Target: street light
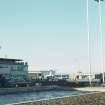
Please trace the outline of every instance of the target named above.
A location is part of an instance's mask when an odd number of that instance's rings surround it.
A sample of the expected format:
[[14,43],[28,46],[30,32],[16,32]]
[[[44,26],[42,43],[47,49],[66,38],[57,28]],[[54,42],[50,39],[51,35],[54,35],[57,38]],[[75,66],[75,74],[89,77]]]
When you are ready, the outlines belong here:
[[103,60],[102,64],[103,74],[103,85],[105,80],[104,79],[104,54],[103,41],[102,28],[102,18],[101,5],[101,1],[103,0],[99,0],[99,16],[100,22],[99,27],[100,33],[102,40],[101,38],[102,44],[101,48],[102,46],[102,62]]
[[90,32],[89,19],[89,0],[87,0],[86,5],[86,18],[87,24],[87,28],[88,42],[88,57],[89,71],[89,81],[91,87],[91,60],[90,47]]
[[101,5],[101,1],[105,1],[103,0],[94,0],[97,1],[99,4],[99,31],[101,38],[102,44],[101,42],[102,54],[102,63],[103,75],[103,85],[105,80],[104,79],[104,50],[103,43],[104,45],[103,41],[102,28],[102,16]]
[[[88,57],[89,61],[88,59],[89,67],[89,77],[90,87],[91,85],[91,59],[90,46],[90,32],[89,19],[89,0],[87,0],[86,5],[87,5],[86,8],[87,13],[86,11],[87,16],[86,14],[87,25],[87,29],[88,41]],[[102,57],[103,55],[102,59],[103,63],[102,61],[103,75],[103,85],[105,80],[104,79],[104,54],[103,41],[102,28],[102,19],[101,6],[101,1],[105,1],[103,0],[93,0],[96,1],[99,3],[99,24],[100,22],[99,26],[99,30],[102,42],[102,46],[101,44],[102,50]]]

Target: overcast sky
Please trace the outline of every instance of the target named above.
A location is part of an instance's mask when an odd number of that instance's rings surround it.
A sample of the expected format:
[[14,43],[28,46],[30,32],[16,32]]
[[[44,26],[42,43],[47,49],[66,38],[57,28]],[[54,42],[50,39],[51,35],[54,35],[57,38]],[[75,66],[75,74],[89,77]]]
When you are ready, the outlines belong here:
[[[86,0],[0,0],[0,46],[1,44],[2,48],[0,51],[0,57],[4,57],[6,54],[8,58],[17,58],[22,59],[29,62],[30,67],[31,65],[30,70],[46,70],[51,68],[61,72],[70,73],[80,71],[84,72],[88,72],[88,38],[86,28]],[[101,72],[102,70],[102,62],[101,58],[102,54],[101,49],[101,37],[98,30],[99,26],[98,3],[93,0],[89,0],[89,13],[90,31],[91,41],[90,39],[91,51],[91,58],[92,72]],[[105,11],[105,2],[103,2],[102,7],[102,19],[103,35],[105,35]]]

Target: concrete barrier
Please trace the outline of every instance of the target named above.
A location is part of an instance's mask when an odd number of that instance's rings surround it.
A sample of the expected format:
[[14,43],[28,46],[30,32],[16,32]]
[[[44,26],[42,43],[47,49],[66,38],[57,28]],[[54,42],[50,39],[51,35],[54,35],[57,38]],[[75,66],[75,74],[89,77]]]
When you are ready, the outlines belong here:
[[8,88],[0,88],[0,94],[9,94],[18,93],[27,92],[38,91],[42,91],[55,90],[75,90],[73,88],[67,87],[56,86],[52,85],[54,86],[40,86],[26,87],[22,87]]
[[32,87],[22,87],[8,88],[0,88],[0,94],[8,94],[19,93],[26,92],[37,91],[41,91],[45,90],[43,91],[47,90],[51,90],[55,88],[52,86],[34,86]]

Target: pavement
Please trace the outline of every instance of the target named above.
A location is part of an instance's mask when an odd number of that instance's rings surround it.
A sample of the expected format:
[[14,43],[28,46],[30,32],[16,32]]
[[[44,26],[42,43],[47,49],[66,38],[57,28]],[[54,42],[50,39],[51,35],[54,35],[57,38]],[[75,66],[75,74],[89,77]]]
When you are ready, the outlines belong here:
[[94,92],[92,91],[97,92],[105,92],[105,87],[85,87],[81,88],[75,88],[75,90],[81,91],[85,91]]

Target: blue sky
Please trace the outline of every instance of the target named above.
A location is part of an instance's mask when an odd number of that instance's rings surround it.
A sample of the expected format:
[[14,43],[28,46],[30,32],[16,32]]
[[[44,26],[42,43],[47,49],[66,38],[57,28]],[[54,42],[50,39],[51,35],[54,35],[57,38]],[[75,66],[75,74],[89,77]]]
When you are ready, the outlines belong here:
[[[2,48],[0,51],[0,56],[3,57],[6,55],[10,58],[19,58],[29,62],[29,64],[33,70],[43,70],[51,68],[53,68],[59,71],[66,72],[70,72],[68,73],[80,71],[87,72],[88,72],[88,42],[86,28],[86,0],[0,0],[0,46],[1,44]],[[98,3],[93,0],[89,0],[89,14],[90,30],[91,42],[90,40],[91,48],[91,53],[92,71],[98,72],[101,71],[101,64],[102,60],[101,59],[102,55],[101,48],[101,37],[98,31],[99,20],[98,13]],[[105,29],[105,20],[104,22],[105,14],[104,12],[105,8],[105,3],[103,3],[102,8],[102,20],[103,34],[105,34],[104,27]]]

